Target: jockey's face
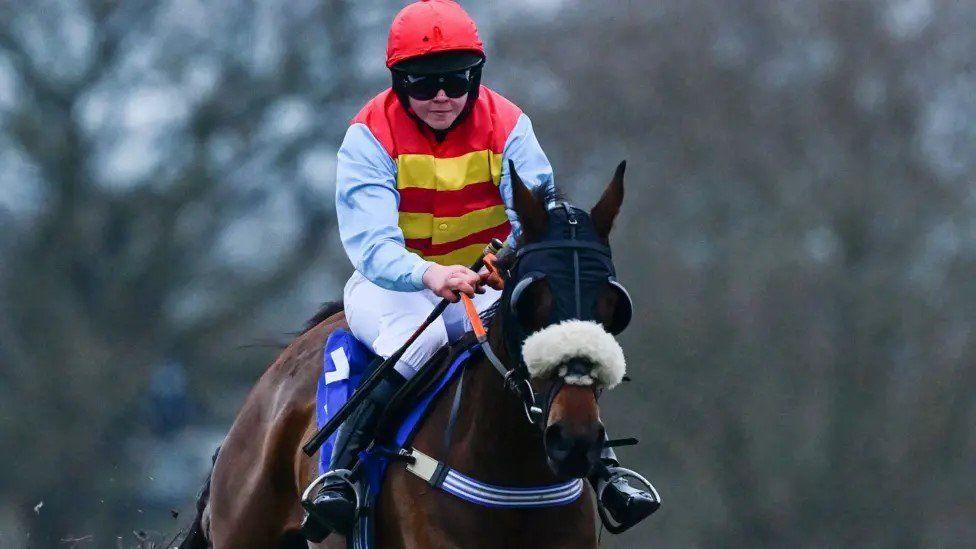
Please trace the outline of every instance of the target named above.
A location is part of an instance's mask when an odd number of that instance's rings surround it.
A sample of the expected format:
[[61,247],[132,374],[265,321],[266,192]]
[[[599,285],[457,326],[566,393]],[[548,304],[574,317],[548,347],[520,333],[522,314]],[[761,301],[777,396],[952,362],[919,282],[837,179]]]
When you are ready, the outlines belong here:
[[467,93],[457,98],[449,98],[442,88],[435,97],[429,100],[419,100],[409,96],[409,103],[411,108],[420,119],[435,130],[443,130],[449,128],[459,116],[465,105],[468,95]]

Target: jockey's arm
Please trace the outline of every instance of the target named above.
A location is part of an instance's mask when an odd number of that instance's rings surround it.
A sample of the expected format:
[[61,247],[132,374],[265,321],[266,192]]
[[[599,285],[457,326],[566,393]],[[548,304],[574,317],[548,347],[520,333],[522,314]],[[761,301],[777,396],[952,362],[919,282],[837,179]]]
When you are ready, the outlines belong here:
[[539,197],[543,197],[547,202],[554,197],[554,181],[552,168],[534,133],[529,117],[525,113],[521,114],[504,147],[502,165],[502,174],[500,182],[500,191],[505,202],[507,215],[512,225],[512,231],[505,243],[514,248],[516,239],[520,234],[521,229],[513,205],[513,194],[508,160],[513,160],[517,172],[525,185]]
[[[336,206],[340,237],[346,253],[354,267],[368,279],[384,288],[397,291],[413,291],[425,288],[424,274],[432,264],[406,249],[403,234],[398,225],[398,192],[396,188],[396,168],[393,160],[364,124],[353,124],[348,130],[338,153],[336,187]],[[520,225],[514,210],[510,175],[508,171],[508,160],[512,160],[521,178],[528,187],[548,199],[553,196],[554,185],[552,168],[534,133],[528,116],[522,113],[504,146],[500,190],[513,230],[506,243],[514,247],[515,238],[520,234]]]
[[357,123],[350,126],[337,154],[336,207],[340,239],[353,266],[365,277],[379,286],[396,291],[416,291],[424,288],[423,275],[431,263],[406,249],[403,234],[398,225],[398,206],[399,194],[396,188],[396,168],[393,160],[365,125]]

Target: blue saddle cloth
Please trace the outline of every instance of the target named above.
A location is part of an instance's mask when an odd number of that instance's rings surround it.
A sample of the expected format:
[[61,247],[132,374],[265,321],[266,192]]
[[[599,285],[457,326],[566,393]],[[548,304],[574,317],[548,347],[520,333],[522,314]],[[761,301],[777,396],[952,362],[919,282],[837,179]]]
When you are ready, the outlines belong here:
[[[475,345],[457,353],[449,366],[428,392],[421,396],[404,416],[396,432],[394,447],[378,448],[370,452],[361,453],[360,458],[362,462],[361,488],[365,507],[358,518],[355,532],[348,541],[348,546],[360,549],[366,549],[374,546],[373,516],[390,455],[409,444],[434,400],[461,370],[468,359],[481,350]],[[346,330],[338,329],[330,335],[324,348],[324,367],[318,383],[316,410],[317,425],[321,427],[330,419],[330,414],[338,411],[359,385],[360,381],[368,374],[367,368],[376,356],[372,351]],[[336,434],[334,433],[320,448],[320,472],[328,471]]]
[[[350,332],[344,329],[337,329],[329,336],[323,350],[323,370],[318,382],[316,404],[317,427],[322,428],[331,417],[333,413],[338,411],[354,392],[365,375],[367,367],[377,355],[361,342]],[[319,467],[321,474],[330,469],[330,462],[337,433],[334,433],[321,445]]]

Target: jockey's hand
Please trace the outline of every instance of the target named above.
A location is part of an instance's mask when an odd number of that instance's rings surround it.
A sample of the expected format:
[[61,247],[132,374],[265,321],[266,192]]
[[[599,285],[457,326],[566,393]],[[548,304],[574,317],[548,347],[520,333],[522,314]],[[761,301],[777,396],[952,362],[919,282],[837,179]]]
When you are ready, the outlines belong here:
[[437,264],[431,264],[425,272],[423,278],[424,285],[438,296],[446,299],[453,303],[459,301],[458,291],[472,297],[477,293],[484,293],[478,274],[468,268],[461,265],[444,266]]
[[490,271],[484,266],[479,272],[480,284],[489,286],[493,289],[500,291],[504,290],[504,281],[497,273]]

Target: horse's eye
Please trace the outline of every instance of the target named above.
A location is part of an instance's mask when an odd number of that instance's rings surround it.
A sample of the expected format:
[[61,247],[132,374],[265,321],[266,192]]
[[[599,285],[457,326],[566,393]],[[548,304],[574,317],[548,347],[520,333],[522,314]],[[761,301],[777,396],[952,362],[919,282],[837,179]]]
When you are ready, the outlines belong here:
[[609,333],[614,325],[615,312],[619,299],[618,293],[612,288],[610,284],[606,284],[601,288],[600,293],[596,302],[596,318],[604,327]]
[[629,295],[622,285],[614,279],[610,279],[602,289],[596,304],[596,317],[610,334],[617,334],[623,331],[630,322],[632,314],[632,303]]
[[545,327],[550,316],[554,302],[551,290],[548,281],[543,278],[534,281],[520,293],[517,300],[513,305],[515,316],[526,331],[533,332]]

